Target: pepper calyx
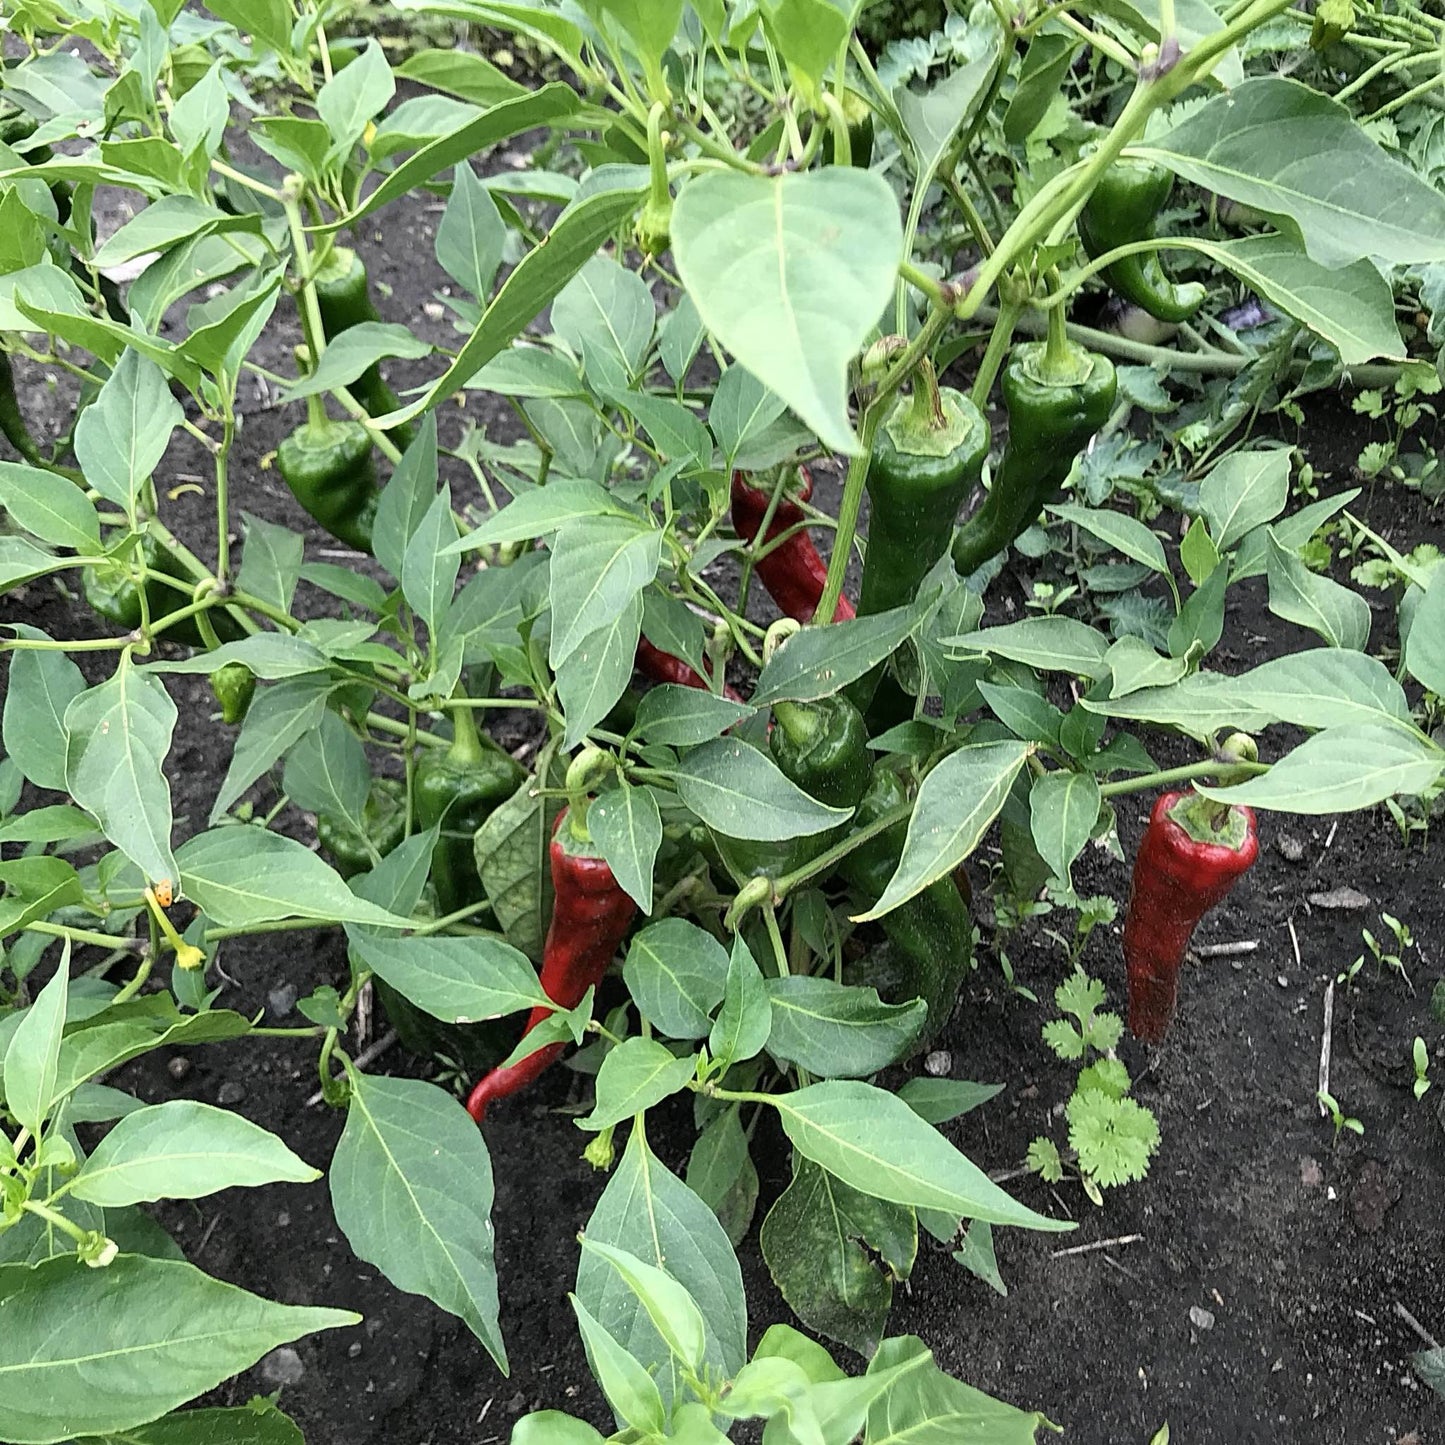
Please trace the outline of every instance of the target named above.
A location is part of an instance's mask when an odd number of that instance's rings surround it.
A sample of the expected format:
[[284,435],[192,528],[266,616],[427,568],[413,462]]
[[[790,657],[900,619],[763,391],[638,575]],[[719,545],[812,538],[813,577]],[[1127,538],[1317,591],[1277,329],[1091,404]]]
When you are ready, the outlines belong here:
[[1191,793],[1170,808],[1167,815],[1195,843],[1223,848],[1233,852],[1241,852],[1245,847],[1251,832],[1248,814],[1233,805],[1208,798],[1198,793]]

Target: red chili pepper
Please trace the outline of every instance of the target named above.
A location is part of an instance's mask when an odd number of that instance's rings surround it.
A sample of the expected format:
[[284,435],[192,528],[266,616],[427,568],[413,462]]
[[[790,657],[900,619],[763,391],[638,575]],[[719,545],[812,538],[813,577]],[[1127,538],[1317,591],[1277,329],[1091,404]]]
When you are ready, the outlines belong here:
[[[702,690],[712,690],[708,681],[685,661],[656,647],[644,637],[639,637],[635,660],[637,670],[654,682],[675,684]],[[742,702],[741,696],[731,685],[724,685],[724,694],[733,701]]]
[[1137,855],[1122,945],[1127,969],[1129,1028],[1137,1038],[1156,1043],[1165,1036],[1175,1012],[1180,964],[1194,930],[1202,916],[1225,898],[1234,884],[1256,861],[1259,849],[1254,812],[1244,805],[1221,806],[1192,793],[1170,792],[1158,798]]
[[[783,614],[804,623],[810,622],[824,591],[828,569],[807,531],[798,531],[755,563],[755,572]],[[739,537],[750,543],[755,542],[770,500],[770,493],[753,487],[743,472],[733,471],[731,487],[732,520]],[[779,501],[764,539],[767,543],[806,520],[799,503],[785,494]],[[839,597],[833,621],[850,620],[856,611],[847,597]],[[806,502],[812,493],[812,481],[805,468],[799,468],[801,487],[797,498]]]
[[[569,1009],[580,1003],[586,992],[600,982],[636,913],[636,903],[618,884],[608,864],[562,825],[568,814],[565,808],[556,821],[550,847],[550,865],[555,901],[545,945],[540,981],[543,992],[560,1008]],[[512,1095],[539,1077],[566,1047],[560,1042],[539,1049],[511,1067],[494,1068],[477,1083],[468,1099],[467,1109],[479,1124],[492,1101]],[[524,1035],[555,1011],[538,1005],[529,1016]]]

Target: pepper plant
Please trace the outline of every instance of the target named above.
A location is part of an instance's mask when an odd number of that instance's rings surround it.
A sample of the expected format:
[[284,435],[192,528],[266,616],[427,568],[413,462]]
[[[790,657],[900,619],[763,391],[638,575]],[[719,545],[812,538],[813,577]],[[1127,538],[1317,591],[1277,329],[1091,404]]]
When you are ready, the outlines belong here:
[[[399,62],[314,0],[158,0],[112,7],[14,0],[8,22],[23,51],[0,73],[0,427],[19,459],[0,462],[0,586],[11,605],[0,790],[3,1122],[0,1132],[0,1433],[13,1442],[206,1437],[247,1427],[297,1439],[279,1412],[180,1409],[278,1344],[355,1316],[257,1299],[185,1262],[141,1205],[319,1175],[272,1133],[209,1105],[142,1102],[100,1080],[145,1053],[280,1034],[315,1052],[325,1099],[347,1115],[328,1177],[335,1219],[355,1255],[463,1320],[503,1370],[485,1133],[527,1127],[519,1091],[575,1043],[595,1076],[586,1157],[612,1171],[586,1229],[571,1303],[619,1440],[724,1440],[733,1422],[766,1418],[769,1441],[1031,1440],[1043,1418],[943,1375],[923,1341],[884,1335],[894,1283],[908,1279],[922,1227],[997,1281],[991,1227],[1070,1228],[995,1185],[944,1128],[990,1090],[893,1070],[947,1028],[974,955],[966,861],[998,826],[997,917],[1080,907],[1071,872],[1090,841],[1118,850],[1117,800],[1192,785],[1191,815],[1224,829],[1258,810],[1324,814],[1438,793],[1445,764],[1419,695],[1445,696],[1445,572],[1364,529],[1345,490],[1291,509],[1291,452],[1248,438],[1254,418],[1334,383],[1436,391],[1445,205],[1427,161],[1437,80],[1407,84],[1441,24],[1393,5],[1324,25],[1279,0],[1181,6],[980,4],[927,39],[870,49],[842,0],[543,4],[410,0],[399,9],[467,26],[481,48],[419,49]],[[225,1006],[221,958],[233,938],[344,928],[350,969],[301,1003],[308,1025],[277,1030]],[[450,333],[378,305],[360,258],[368,233],[423,197],[443,197],[436,243]],[[169,779],[180,717],[169,679],[207,676],[235,742],[207,819],[174,817]],[[1077,1148],[1092,1189],[1138,1176],[1155,1144],[1088,986],[1091,1062],[1080,1136],[1131,1116],[1130,1151]],[[851,1378],[819,1345],[779,1322],[749,1357],[739,1248],[753,1226],[763,1143],[789,1150],[791,1181],[759,1224],[761,1253],[800,1323],[868,1360]],[[1398,579],[1398,665],[1373,656],[1370,605],[1319,567],[1322,535],[1370,541]],[[1232,676],[1210,666],[1239,586],[1254,578],[1308,646]],[[242,385],[290,410],[275,472],[345,554],[252,511],[264,462],[245,434]],[[375,996],[410,1049],[467,1073],[470,1113],[439,1084],[363,1070],[349,1031]],[[1140,940],[1129,1014],[1151,1039],[1164,1030],[1187,927]],[[683,1095],[699,1129],[683,1181],[653,1153],[647,1119]],[[62,589],[90,604],[63,638],[23,621],[29,600]],[[518,1445],[602,1440],[594,1425],[546,1411],[517,1425]],[[174,455],[201,446],[209,530],[180,508]],[[1019,621],[1012,564],[1048,558],[1063,570]],[[40,374],[54,372],[71,417],[54,437],[32,428]],[[519,424],[508,437],[465,422],[467,398],[501,398]],[[524,769],[488,736],[502,713],[531,721]],[[483,54],[500,32],[538,73],[523,85]],[[842,459],[837,515],[818,509],[811,477]],[[1159,878],[1148,875],[1130,926],[1157,931]],[[497,147],[531,142],[530,166],[495,165]],[[1137,310],[1099,312],[1105,283]]]

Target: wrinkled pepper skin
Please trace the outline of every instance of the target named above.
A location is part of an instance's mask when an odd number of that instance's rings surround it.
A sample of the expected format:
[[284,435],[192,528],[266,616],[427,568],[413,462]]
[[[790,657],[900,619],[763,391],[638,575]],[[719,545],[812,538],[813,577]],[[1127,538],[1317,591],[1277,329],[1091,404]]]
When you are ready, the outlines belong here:
[[1127,976],[1129,1029],[1138,1039],[1159,1043],[1168,1031],[1177,1005],[1179,972],[1186,948],[1201,917],[1226,897],[1237,880],[1257,861],[1259,846],[1254,811],[1241,805],[1230,806],[1221,835],[1228,842],[1200,842],[1175,817],[1175,809],[1199,799],[1190,793],[1170,792],[1157,799],[1135,861],[1131,895],[1122,939]]
[[360,423],[325,419],[303,423],[282,442],[277,453],[277,469],[298,502],[314,520],[339,541],[369,555],[372,551],[372,530],[379,494],[370,438]]
[[[606,861],[592,851],[592,844],[579,840],[566,822],[570,810],[564,809],[556,821],[548,855],[554,892],[553,912],[544,946],[540,984],[544,993],[560,1008],[569,1009],[579,1004],[589,988],[597,987],[618,950],[637,911],[635,902],[619,885]],[[494,1069],[479,1081],[467,1101],[468,1112],[480,1124],[492,1102],[516,1093],[541,1075],[566,1047],[562,1042],[541,1048],[511,1067]],[[529,1016],[524,1036],[554,1011],[539,1006]]]
[[483,743],[474,726],[462,725],[450,750],[429,752],[416,763],[413,776],[414,804],[418,824],[423,830],[437,825],[441,831],[433,852],[431,874],[439,915],[444,917],[472,905],[484,904],[486,896],[476,865],[474,835],[494,810],[514,794],[527,775],[519,763],[487,741]]
[[[1175,181],[1170,171],[1138,157],[1116,161],[1103,175],[1079,217],[1078,228],[1086,253],[1095,260],[1120,246],[1153,239],[1155,218],[1167,203]],[[1155,251],[1130,255],[1105,267],[1103,274],[1115,292],[1158,319],[1169,323],[1182,323],[1197,312],[1206,298],[1206,288],[1198,283],[1172,283]]]
[[1045,354],[1045,342],[1016,347],[1003,373],[1001,388],[1009,424],[1008,443],[986,500],[953,537],[952,554],[956,572],[965,579],[1009,546],[1041,516],[1044,507],[1058,495],[1078,455],[1112,412],[1118,386],[1113,362],[1098,353],[1086,353],[1090,364],[1087,377],[1078,384],[1054,384],[1041,379],[1039,369]]
[[[903,974],[885,996],[887,1002],[901,1003],[915,997],[924,999],[929,1009],[920,1045],[935,1035],[950,1018],[960,988],[973,962],[973,926],[969,908],[954,877],[944,877],[879,920],[904,965]],[[870,906],[877,902],[897,868],[906,839],[908,823],[905,817],[848,854],[837,870],[846,883]],[[908,802],[908,795],[896,772],[879,765],[857,810],[853,826],[862,829]]]
[[[868,789],[872,759],[867,747],[867,727],[859,710],[840,693],[812,703],[779,703],[774,706],[774,723],[769,736],[769,751],[783,776],[821,803],[837,808],[854,808]],[[845,823],[816,834],[779,841],[741,840],[714,833],[717,850],[730,872],[741,879],[763,876],[774,879],[805,865],[839,841],[849,826]]]
[[256,685],[255,675],[245,663],[231,661],[209,676],[211,689],[221,709],[222,721],[228,725],[235,725],[244,720],[254,696]]
[[[360,323],[382,319],[372,300],[367,274],[361,261],[351,249],[338,246],[333,249],[327,263],[317,275],[314,284],[326,339],[330,341],[342,332]],[[378,363],[374,363],[347,388],[373,418],[401,408],[402,403],[382,378]],[[403,452],[415,437],[413,424],[405,423],[388,433]]]
[[[378,856],[383,858],[399,845],[406,834],[406,809],[405,786],[397,780],[373,779],[363,811],[363,821],[367,835]],[[347,820],[328,814],[318,814],[317,819],[317,836],[321,851],[342,878],[351,878],[374,867],[377,860],[362,837],[358,835]]]
[[[801,622],[810,622],[824,591],[828,567],[806,531],[798,532],[754,564],[756,574],[782,613]],[[739,537],[751,544],[757,540],[770,500],[770,492],[753,487],[743,472],[733,471],[731,485],[732,522]],[[801,507],[789,495],[780,499],[763,542],[768,542],[806,520]],[[833,621],[853,619],[856,611],[846,597],[840,597]],[[812,481],[805,469],[799,468],[799,499],[806,502],[812,493]]]
[[[98,615],[127,631],[137,631],[143,620],[140,588],[130,575],[133,554],[125,560],[84,569],[82,588],[88,604]],[[146,604],[152,622],[187,605],[187,593],[153,579],[145,581]],[[140,552],[146,568],[188,582],[188,574],[178,559],[147,533],[140,543]],[[193,614],[168,628],[162,636],[168,641],[195,648],[207,646]],[[239,640],[244,634],[238,623],[222,608],[211,608],[208,615],[220,642]]]

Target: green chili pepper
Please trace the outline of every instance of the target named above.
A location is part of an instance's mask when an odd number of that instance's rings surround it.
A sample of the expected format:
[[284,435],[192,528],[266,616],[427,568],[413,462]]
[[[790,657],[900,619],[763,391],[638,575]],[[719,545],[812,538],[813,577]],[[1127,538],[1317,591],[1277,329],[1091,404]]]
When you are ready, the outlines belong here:
[[229,662],[210,675],[210,687],[221,708],[222,720],[229,725],[234,725],[244,720],[255,693],[257,679],[248,666],[240,662]]
[[430,751],[417,762],[413,777],[414,799],[418,823],[423,829],[438,826],[441,831],[433,853],[431,876],[441,917],[485,901],[485,892],[479,876],[474,851],[474,835],[495,809],[514,794],[527,775],[523,767],[478,731],[470,709],[459,705],[452,709],[454,736],[450,749]]
[[[945,876],[879,920],[896,951],[897,975],[887,981],[869,979],[891,1003],[922,997],[929,1006],[924,1039],[937,1032],[949,1018],[960,986],[973,962],[973,927],[969,910],[953,878]],[[897,868],[907,835],[908,820],[903,818],[846,855],[837,872],[870,906],[877,902]],[[892,770],[878,764],[853,820],[856,828],[866,827],[909,801],[903,783]]]
[[0,349],[0,434],[5,437],[25,461],[38,465],[42,459],[39,447],[32,436],[19,405],[12,365],[9,354]]
[[[135,573],[141,569],[164,573],[188,584],[191,578],[178,558],[147,533],[127,556],[84,569],[82,588],[89,605],[100,616],[129,632],[138,629],[142,624],[141,584]],[[143,580],[147,610],[152,623],[186,605],[187,593],[153,578]],[[166,640],[201,649],[208,645],[193,614],[170,626],[163,635]],[[245,634],[238,623],[223,608],[211,608],[208,615],[218,639],[223,642],[237,640]]]
[[[991,441],[987,423],[973,403],[958,391],[938,387],[931,363],[925,358],[915,375],[912,398],[899,401],[877,432],[866,478],[871,510],[858,610],[862,617],[911,604],[924,577],[947,551],[960,506],[979,480]],[[851,701],[867,711],[871,733],[911,713],[911,700],[895,683],[876,696],[877,710],[869,709],[885,667],[881,664],[845,690]]]
[[[780,702],[773,707],[774,724],[769,739],[769,750],[780,771],[799,788],[822,803],[839,808],[854,808],[868,787],[870,763],[866,726],[859,710],[843,695],[833,695],[812,703]],[[760,876],[777,878],[805,865],[842,838],[846,825],[816,834],[776,842],[734,839],[714,833],[718,851],[730,871],[740,878]]]
[[953,537],[952,557],[959,576],[967,577],[1014,542],[1039,516],[1067,479],[1076,457],[1112,412],[1116,391],[1116,371],[1108,358],[1082,349],[1065,340],[1061,308],[1050,309],[1050,340],[1016,347],[1002,377],[1002,392],[1009,423],[1008,444],[985,502]]
[[[1156,217],[1166,204],[1175,182],[1172,172],[1141,158],[1119,159],[1105,171],[1080,216],[1077,226],[1087,254],[1094,260],[1119,247],[1154,239]],[[1130,255],[1105,266],[1103,274],[1116,293],[1163,321],[1181,323],[1199,310],[1208,293],[1201,283],[1173,283],[1164,270],[1156,250]]]
[[321,850],[342,877],[347,879],[370,869],[397,846],[406,835],[406,797],[404,784],[393,779],[373,779],[361,817],[366,837],[358,833],[349,820],[328,814],[317,815],[317,835]]
[[[372,300],[366,271],[358,256],[349,248],[336,246],[315,278],[314,283],[326,339],[330,342],[347,329],[362,323],[382,319]],[[378,363],[374,363],[347,388],[372,418],[400,409],[402,403],[381,376]],[[389,434],[401,450],[407,450],[416,433],[410,422],[392,429]]]
[[307,397],[310,416],[280,444],[277,455],[278,470],[295,497],[309,515],[332,535],[348,545],[368,554],[372,551],[371,533],[379,496],[370,436],[360,423],[327,418],[317,396]]

